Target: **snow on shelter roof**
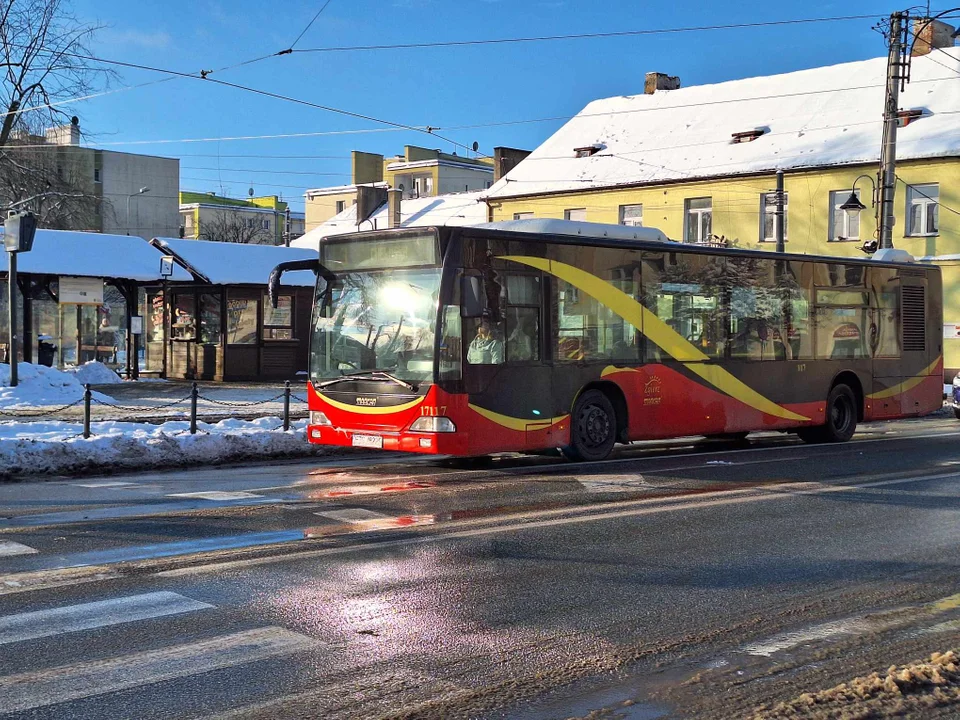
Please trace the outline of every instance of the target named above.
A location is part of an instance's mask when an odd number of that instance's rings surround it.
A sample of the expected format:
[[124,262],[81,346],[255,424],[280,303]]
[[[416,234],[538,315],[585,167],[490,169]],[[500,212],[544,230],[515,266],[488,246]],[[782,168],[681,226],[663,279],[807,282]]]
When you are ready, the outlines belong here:
[[[161,251],[181,259],[214,285],[238,285],[245,284],[266,285],[271,269],[283,262],[318,258],[317,251],[279,246],[256,245],[168,238],[154,238],[150,243]],[[317,281],[313,271],[296,271],[283,274],[281,285],[313,287]]]
[[[450,226],[476,225],[487,222],[487,205],[481,201],[480,191],[401,200],[401,227]],[[356,219],[356,205],[351,205],[339,214],[326,221],[291,243],[293,247],[317,249],[322,238],[330,236],[357,232],[361,230],[388,229],[388,209],[385,203],[358,226]]]
[[[86,232],[37,229],[32,250],[18,255],[17,272],[69,276],[112,278],[139,281],[153,281],[161,279],[160,268],[161,253],[138,236],[114,235]],[[177,266],[172,279],[178,281],[190,281],[192,276]],[[0,271],[6,272],[8,268],[8,253],[0,251]],[[0,238],[3,233],[0,226]]]
[[[797,168],[878,162],[880,152],[886,57],[781,74],[630,96],[614,97],[593,101],[484,194],[490,199],[725,176]],[[954,47],[913,58],[910,82],[900,97],[900,109],[922,109],[923,115],[898,131],[898,160],[960,155],[960,133],[956,132],[960,101],[960,48]],[[595,154],[577,158],[575,148],[597,147]],[[752,141],[734,142],[737,133],[757,136]]]

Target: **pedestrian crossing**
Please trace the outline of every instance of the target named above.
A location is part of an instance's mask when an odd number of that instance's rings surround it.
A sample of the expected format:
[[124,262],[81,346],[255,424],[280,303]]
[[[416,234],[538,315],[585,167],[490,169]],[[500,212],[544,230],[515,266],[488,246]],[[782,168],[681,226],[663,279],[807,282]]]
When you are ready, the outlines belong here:
[[[36,710],[140,688],[146,688],[166,681],[195,678],[203,674],[321,648],[323,643],[313,638],[269,623],[264,627],[220,629],[215,618],[206,623],[193,623],[197,626],[215,627],[221,632],[185,643],[174,634],[162,648],[138,649],[136,638],[144,637],[134,623],[168,620],[219,611],[215,605],[174,592],[158,591],[102,599],[0,616],[0,655],[17,661],[6,666],[14,669],[13,673],[0,677],[0,715]],[[111,657],[61,658],[58,653],[66,647],[83,650],[90,639],[83,634],[103,630],[111,634],[98,636],[99,645],[109,643]],[[54,665],[30,669],[31,662],[52,650]],[[139,716],[140,712],[127,709],[123,716]],[[149,632],[157,637],[164,637],[154,625]],[[133,701],[128,693],[117,701],[129,703]],[[68,635],[78,640],[67,645],[63,641]],[[92,709],[89,716],[100,717],[99,709]],[[125,626],[129,632],[121,632],[119,626]],[[78,706],[71,706],[71,716]]]

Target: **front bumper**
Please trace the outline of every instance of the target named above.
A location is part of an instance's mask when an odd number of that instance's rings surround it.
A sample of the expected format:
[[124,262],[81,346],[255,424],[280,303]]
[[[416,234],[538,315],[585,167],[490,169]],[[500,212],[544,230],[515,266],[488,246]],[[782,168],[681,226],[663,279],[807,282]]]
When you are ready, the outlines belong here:
[[[466,433],[459,432],[445,433],[405,432],[365,430],[354,430],[329,426],[310,425],[307,429],[307,437],[309,442],[320,445],[380,450],[391,452],[405,452],[423,454],[466,455],[467,441]],[[382,439],[382,447],[378,448],[355,444],[354,436],[378,437]]]

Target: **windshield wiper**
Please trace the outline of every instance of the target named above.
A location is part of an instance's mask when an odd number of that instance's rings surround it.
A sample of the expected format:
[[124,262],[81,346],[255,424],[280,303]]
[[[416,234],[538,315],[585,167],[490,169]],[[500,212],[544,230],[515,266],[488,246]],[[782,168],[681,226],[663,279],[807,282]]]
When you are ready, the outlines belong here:
[[380,380],[385,379],[399,385],[412,391],[416,391],[417,387],[386,372],[381,370],[372,370],[370,371],[360,371],[355,373],[351,373],[318,384],[318,387],[322,388],[342,382],[353,380]]

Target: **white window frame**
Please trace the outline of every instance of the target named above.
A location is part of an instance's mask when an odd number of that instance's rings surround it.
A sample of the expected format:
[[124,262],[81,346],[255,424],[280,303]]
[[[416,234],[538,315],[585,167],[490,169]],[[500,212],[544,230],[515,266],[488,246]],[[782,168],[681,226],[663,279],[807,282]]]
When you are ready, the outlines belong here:
[[[624,226],[639,227],[643,227],[643,205],[639,203],[635,203],[633,204],[625,204],[619,206],[619,224]],[[633,217],[627,218],[626,213],[629,208],[631,211],[636,210],[638,213],[638,217]]]
[[[939,183],[925,183],[923,184],[907,185],[906,216],[906,232],[905,237],[929,237],[939,235],[939,213],[937,208],[939,204]],[[911,226],[913,215],[913,209],[918,206],[920,210],[919,221],[920,231]],[[934,231],[927,231],[927,227],[932,212],[934,223]]]
[[[760,193],[760,242],[776,242],[776,192]],[[784,241],[786,242],[788,238],[788,215],[789,193],[784,191],[784,213],[783,217],[784,229]],[[774,220],[773,225],[773,235],[768,237],[766,234],[766,220],[768,215],[772,216]],[[767,204],[769,199],[773,204]]]
[[535,212],[515,212],[513,216],[513,220],[518,220],[535,219]]
[[586,208],[572,208],[564,210],[564,219],[567,220],[581,221],[582,222],[586,221]]
[[[856,216],[857,220],[856,235],[851,234],[851,219],[848,213],[839,207],[850,197],[851,189],[829,191],[828,242],[860,241],[862,222],[860,215],[863,211],[858,211]],[[842,232],[838,232],[836,225],[837,216],[841,217]],[[856,189],[856,198],[861,199],[861,191]]]
[[[709,215],[710,217],[711,235],[713,230],[712,221],[712,197],[693,197],[684,200],[684,223],[683,234],[684,242],[691,243],[706,243],[710,241],[710,237],[703,237],[703,228],[704,216]],[[698,208],[692,207],[692,202],[705,200],[709,203],[707,207]],[[692,219],[696,222],[696,237],[692,240],[689,239]]]
[[335,203],[335,212],[338,214],[345,210],[345,200],[336,200]]

